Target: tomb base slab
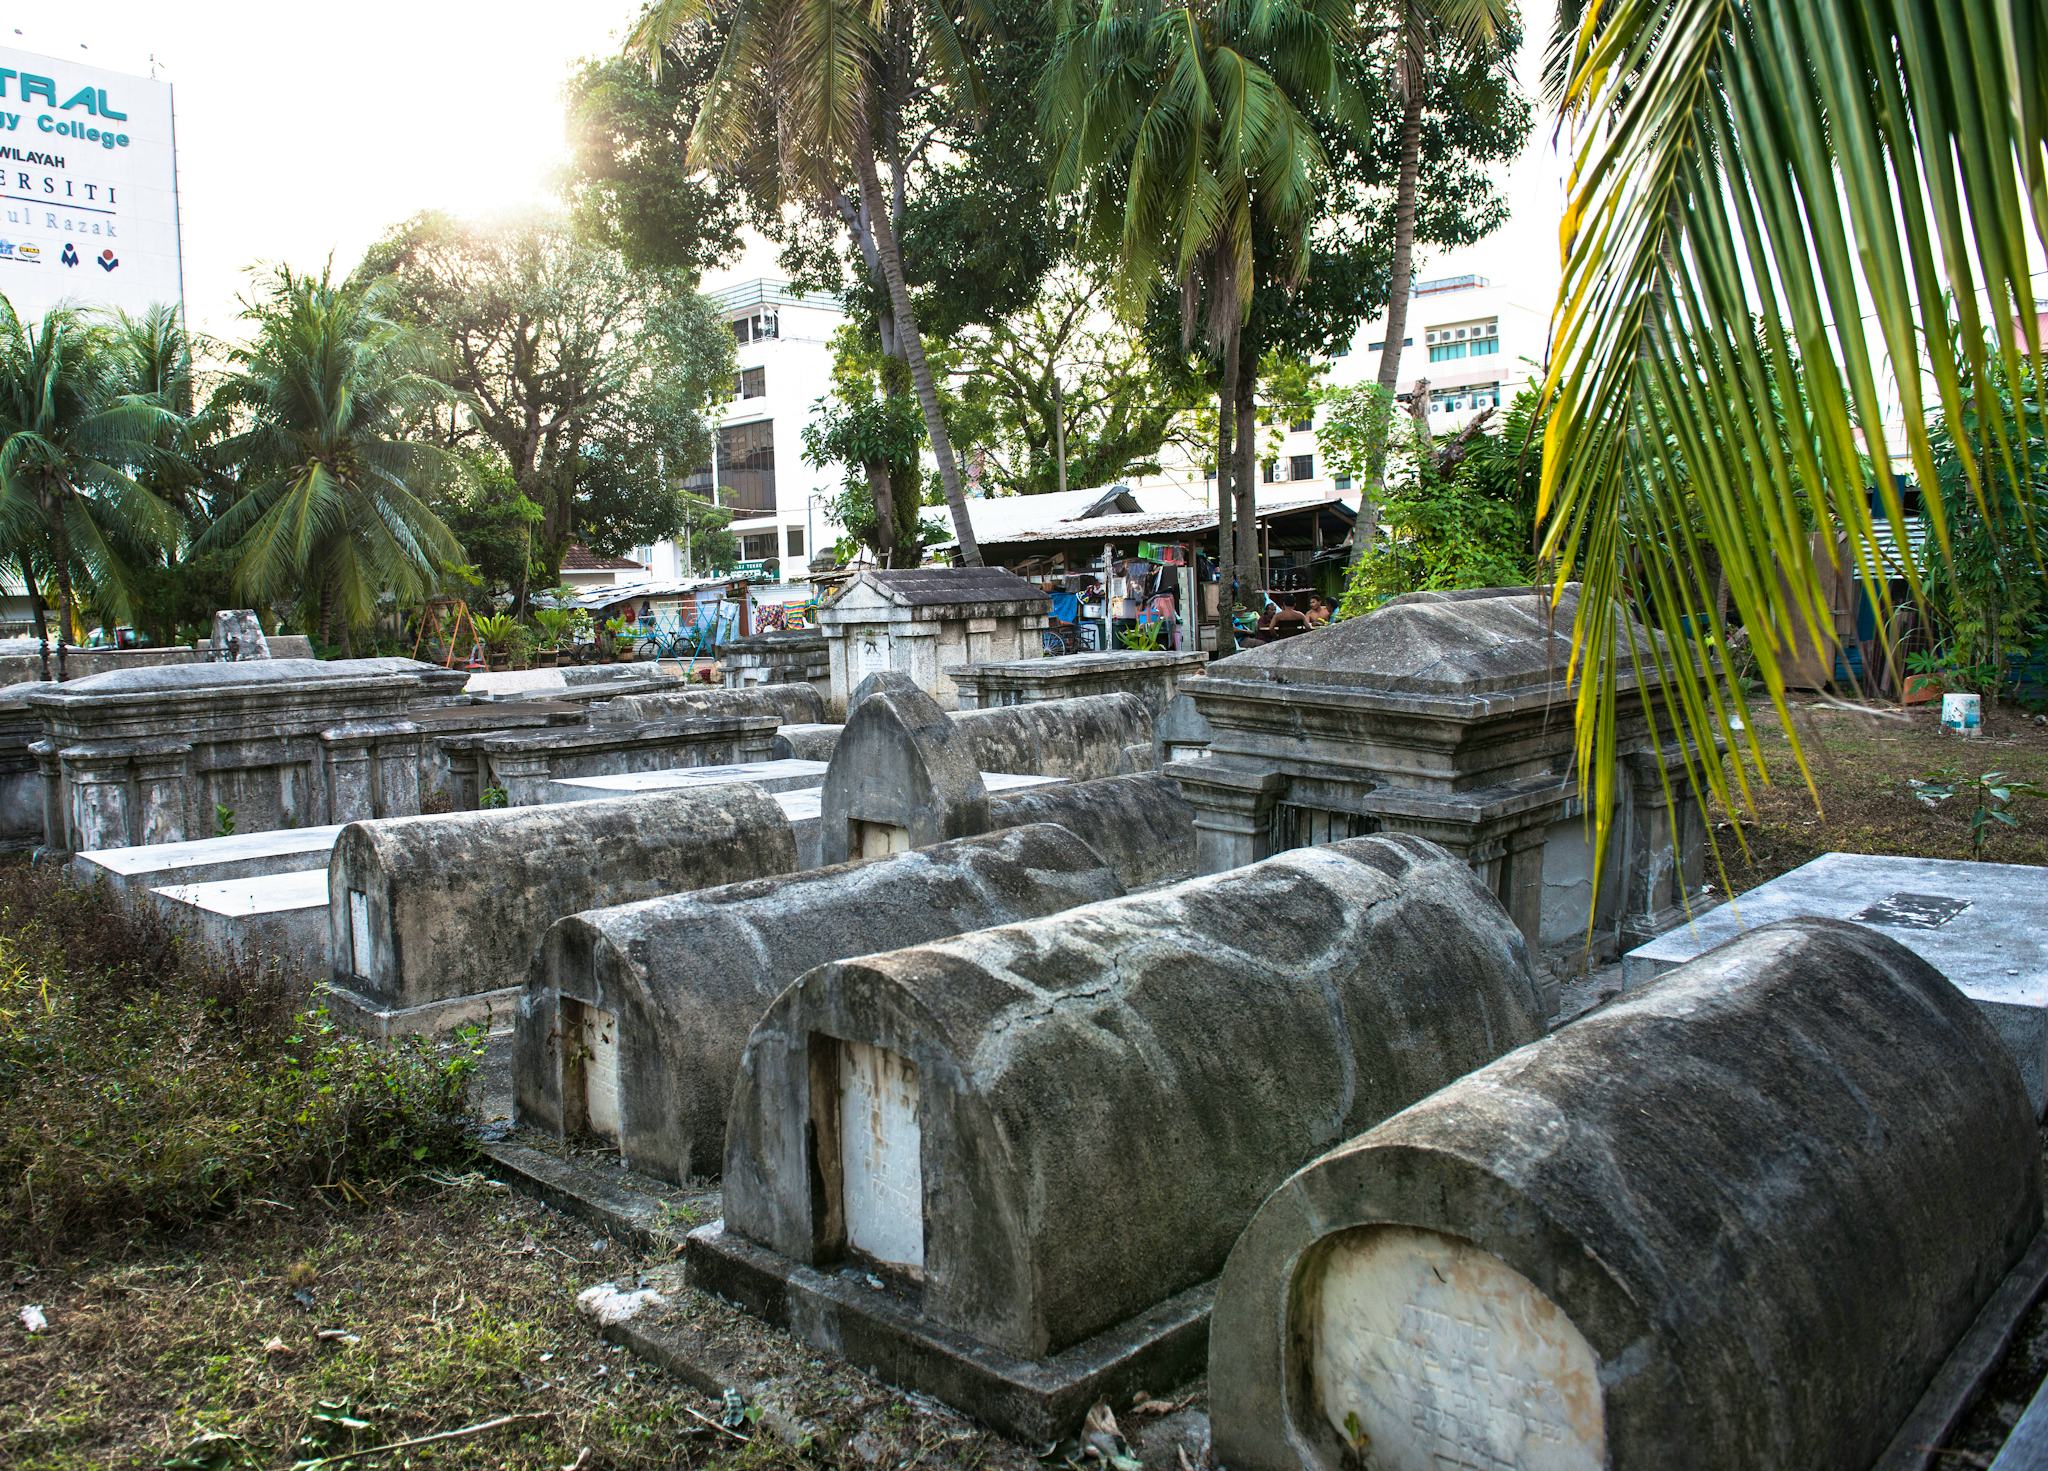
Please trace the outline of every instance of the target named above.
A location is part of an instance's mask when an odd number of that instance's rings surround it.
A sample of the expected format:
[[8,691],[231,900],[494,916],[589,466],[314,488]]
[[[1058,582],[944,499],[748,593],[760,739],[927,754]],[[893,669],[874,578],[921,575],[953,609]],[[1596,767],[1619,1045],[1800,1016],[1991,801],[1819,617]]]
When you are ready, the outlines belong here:
[[393,1007],[355,991],[329,983],[320,988],[319,997],[338,1024],[360,1033],[386,1040],[397,1036],[438,1035],[472,1023],[508,1025],[516,1010],[523,985],[442,999],[407,1007]]
[[721,1220],[691,1232],[686,1259],[690,1285],[711,1292],[786,1330],[804,1344],[839,1357],[893,1385],[928,1393],[1003,1433],[1035,1444],[1071,1433],[1096,1402],[1125,1403],[1139,1388],[1159,1392],[1197,1377],[1204,1371],[1214,1283],[1202,1283],[1045,1360],[1025,1359],[939,1329],[919,1317],[912,1302],[887,1287],[876,1289],[858,1272],[834,1273],[795,1263],[725,1232]]

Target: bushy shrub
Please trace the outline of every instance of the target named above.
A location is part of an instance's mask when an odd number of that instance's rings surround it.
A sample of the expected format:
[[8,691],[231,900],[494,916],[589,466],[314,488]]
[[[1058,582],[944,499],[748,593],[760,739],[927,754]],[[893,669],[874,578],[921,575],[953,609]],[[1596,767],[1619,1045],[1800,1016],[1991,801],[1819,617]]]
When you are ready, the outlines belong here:
[[245,1201],[312,1187],[352,1189],[459,1162],[468,1152],[464,1098],[480,1052],[474,1037],[440,1050],[419,1041],[390,1046],[341,1032],[309,999],[304,981],[276,967],[221,965],[188,948],[164,920],[117,905],[102,891],[68,886],[53,871],[12,863],[0,868],[0,1254],[54,1255],[114,1229],[178,1229],[236,1209]]

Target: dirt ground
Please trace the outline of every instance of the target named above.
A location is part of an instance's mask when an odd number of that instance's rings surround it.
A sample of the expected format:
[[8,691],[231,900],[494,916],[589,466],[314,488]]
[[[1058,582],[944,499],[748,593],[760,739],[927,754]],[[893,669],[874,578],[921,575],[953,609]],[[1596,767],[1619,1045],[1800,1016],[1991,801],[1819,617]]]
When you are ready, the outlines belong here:
[[[984,1468],[1026,1471],[1046,1448],[1008,1444],[938,1406],[826,1361],[678,1284],[673,1254],[638,1252],[477,1174],[408,1180],[360,1199],[296,1196],[178,1239],[153,1239],[50,1267],[10,1263],[0,1334],[0,1465],[30,1471],[115,1466],[181,1471],[328,1466],[566,1468],[709,1467]],[[1943,734],[1933,711],[1869,712],[1821,703],[1800,706],[1795,715],[1822,804],[1817,812],[1775,727],[1759,734],[1777,782],[1758,790],[1753,809],[1715,822],[1727,884],[1740,891],[1831,849],[1970,857],[1969,816],[1960,797],[1932,810],[1914,798],[1909,780],[1948,766],[2048,784],[2048,721],[1994,710],[1976,741]],[[759,1383],[735,1385],[755,1417],[728,1431],[721,1396],[668,1374],[607,1343],[573,1299],[599,1282],[662,1289],[672,1314],[705,1334],[733,1337]],[[1200,1435],[1201,1386],[1159,1386],[1142,1408],[1114,1406],[1138,1460],[1171,1470]],[[2048,865],[2048,800],[2017,803],[2018,828],[1998,827],[1986,855],[1995,861]],[[48,1325],[30,1333],[21,1315],[32,1304]]]
[[[1809,792],[1775,717],[1758,720],[1758,738],[1772,781],[1753,789],[1750,810],[1736,806],[1739,823],[1720,812],[1713,828],[1729,890],[1715,877],[1717,891],[1740,893],[1830,850],[1960,859],[1971,858],[1970,821],[1973,804],[1960,794],[1933,808],[1916,799],[1910,781],[1950,768],[1971,779],[1996,770],[2015,780],[2048,786],[2048,719],[2006,706],[1987,712],[1981,736],[1967,739],[1942,730],[1937,705],[1869,709],[1816,700],[1793,706],[1794,725],[1814,786]],[[2048,798],[2017,798],[2010,807],[2020,826],[1995,825],[1984,856],[1990,862],[2048,865]]]

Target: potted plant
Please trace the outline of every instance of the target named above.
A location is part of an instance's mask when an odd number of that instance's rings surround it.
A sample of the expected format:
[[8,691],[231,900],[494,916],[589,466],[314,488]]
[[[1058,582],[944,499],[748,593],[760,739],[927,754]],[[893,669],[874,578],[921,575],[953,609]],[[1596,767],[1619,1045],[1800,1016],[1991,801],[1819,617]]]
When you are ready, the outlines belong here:
[[543,607],[535,610],[533,620],[539,635],[534,662],[541,667],[556,665],[571,634],[575,620],[575,610]]
[[503,670],[508,666],[513,640],[519,624],[510,615],[499,613],[480,616],[474,619],[477,636],[485,646],[489,667],[493,670]]
[[1946,652],[1923,651],[1910,653],[1906,656],[1907,673],[1902,682],[1900,697],[1902,705],[1913,705],[1938,699],[1945,691],[1945,681],[1954,674],[1955,667],[1953,657]]
[[631,662],[635,656],[637,648],[637,629],[631,621],[623,617],[614,617],[606,620],[602,626],[605,637],[600,640],[601,646],[609,651],[609,655],[615,662]]

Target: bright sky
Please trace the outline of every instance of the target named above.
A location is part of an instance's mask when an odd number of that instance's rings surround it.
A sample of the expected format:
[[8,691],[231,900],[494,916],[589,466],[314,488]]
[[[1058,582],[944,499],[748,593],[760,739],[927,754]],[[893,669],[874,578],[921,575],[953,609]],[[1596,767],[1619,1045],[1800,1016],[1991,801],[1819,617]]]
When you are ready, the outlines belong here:
[[[0,24],[0,42],[174,84],[186,294],[191,321],[202,331],[232,336],[249,265],[277,261],[315,269],[331,254],[342,271],[386,228],[430,206],[468,217],[487,217],[545,200],[564,157],[562,85],[576,59],[614,51],[640,0],[356,0],[345,8],[255,0],[98,0]],[[1504,180],[1516,218],[1480,247],[1420,264],[1424,276],[1476,269],[1546,305],[1555,280],[1556,163],[1534,147]],[[775,272],[773,252],[756,243],[710,283]],[[1533,80],[1537,47],[1532,40],[1521,69]]]
[[345,7],[253,0],[97,0],[93,6],[45,7],[0,23],[0,40],[43,54],[146,75],[174,83],[187,304],[195,327],[232,334],[247,267],[262,260],[316,268],[332,252],[338,269],[347,269],[385,228],[427,207],[484,217],[548,197],[548,178],[564,161],[562,85],[575,59],[611,50],[638,8],[637,0],[355,0]]

